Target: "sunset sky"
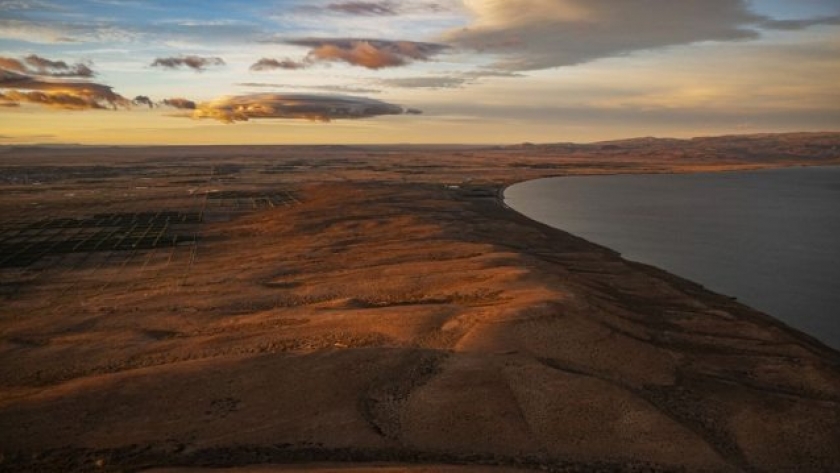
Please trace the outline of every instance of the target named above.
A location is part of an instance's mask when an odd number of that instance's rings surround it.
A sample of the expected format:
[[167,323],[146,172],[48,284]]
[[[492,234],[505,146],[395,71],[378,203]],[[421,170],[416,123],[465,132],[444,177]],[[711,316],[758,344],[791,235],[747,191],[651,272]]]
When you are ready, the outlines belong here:
[[283,0],[250,1],[196,0],[0,0],[0,144],[26,143],[145,144],[328,143],[491,143],[591,141],[643,136],[682,137],[737,133],[840,130],[840,1],[836,0]]

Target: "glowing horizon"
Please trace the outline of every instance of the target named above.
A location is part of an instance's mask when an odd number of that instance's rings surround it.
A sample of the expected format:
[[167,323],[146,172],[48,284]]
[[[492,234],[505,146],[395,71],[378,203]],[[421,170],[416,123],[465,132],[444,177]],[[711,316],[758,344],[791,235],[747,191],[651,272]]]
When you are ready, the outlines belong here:
[[646,136],[686,137],[750,132],[831,131],[840,129],[840,91],[834,82],[840,75],[840,5],[829,0],[798,2],[728,0],[663,2],[663,8],[651,8],[651,2],[560,0],[489,0],[257,1],[237,6],[217,0],[194,4],[157,1],[83,0],[70,5],[48,0],[0,0],[0,144],[37,143],[119,144],[310,144],[582,142]]

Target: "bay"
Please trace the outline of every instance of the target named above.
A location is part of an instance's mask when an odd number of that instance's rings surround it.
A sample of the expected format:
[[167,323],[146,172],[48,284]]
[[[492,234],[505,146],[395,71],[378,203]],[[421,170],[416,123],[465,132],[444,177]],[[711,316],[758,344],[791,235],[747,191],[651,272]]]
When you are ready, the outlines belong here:
[[817,338],[835,348],[840,348],[840,167],[832,166],[718,173],[576,176],[541,179],[512,185],[504,193],[506,205],[533,219],[620,252],[623,257],[655,266],[699,283],[716,292],[731,296]]

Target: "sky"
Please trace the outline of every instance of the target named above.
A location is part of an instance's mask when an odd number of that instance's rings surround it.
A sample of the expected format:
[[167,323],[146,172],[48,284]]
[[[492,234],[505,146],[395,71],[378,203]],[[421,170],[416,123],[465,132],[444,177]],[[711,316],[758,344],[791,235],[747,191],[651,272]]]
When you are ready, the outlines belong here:
[[685,137],[742,133],[840,130],[840,0],[179,0],[0,0],[0,143],[165,144],[304,144],[588,142],[644,136]]

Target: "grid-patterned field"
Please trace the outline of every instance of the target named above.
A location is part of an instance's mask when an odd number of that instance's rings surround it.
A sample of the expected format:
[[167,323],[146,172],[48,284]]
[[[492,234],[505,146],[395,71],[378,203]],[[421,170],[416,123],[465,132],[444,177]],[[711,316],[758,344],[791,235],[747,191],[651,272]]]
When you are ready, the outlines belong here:
[[27,172],[27,182],[10,182],[0,189],[0,297],[9,308],[17,307],[25,313],[59,306],[77,294],[102,295],[110,291],[135,291],[139,289],[167,287],[177,289],[188,277],[199,252],[203,229],[214,222],[227,221],[242,215],[296,204],[300,202],[293,191],[275,183],[252,180],[247,169],[221,174],[218,166],[208,171],[202,167],[176,167],[157,169],[151,174],[147,169],[124,168],[124,172],[85,169],[85,175],[58,166]]

